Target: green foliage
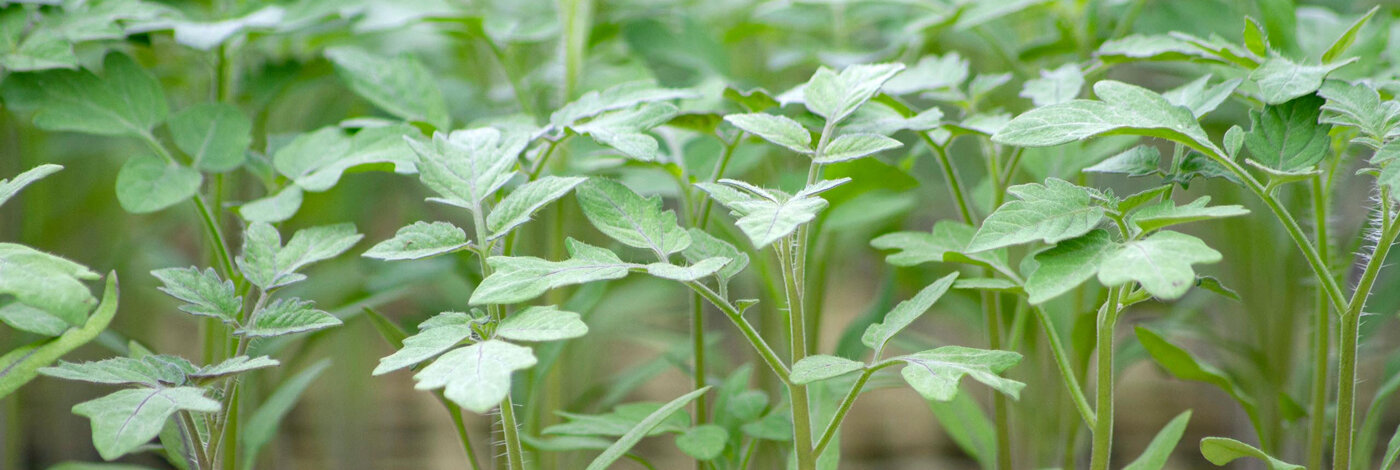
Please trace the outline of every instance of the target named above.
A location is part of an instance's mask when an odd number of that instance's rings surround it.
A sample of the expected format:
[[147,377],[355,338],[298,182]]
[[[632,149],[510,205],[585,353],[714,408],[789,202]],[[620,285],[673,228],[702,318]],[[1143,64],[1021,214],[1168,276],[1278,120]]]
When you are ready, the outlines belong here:
[[1257,448],[1233,439],[1216,437],[1207,437],[1200,442],[1201,454],[1208,460],[1220,467],[1240,458],[1254,458],[1264,461],[1270,470],[1302,470],[1304,467],[1287,463],[1272,457]]

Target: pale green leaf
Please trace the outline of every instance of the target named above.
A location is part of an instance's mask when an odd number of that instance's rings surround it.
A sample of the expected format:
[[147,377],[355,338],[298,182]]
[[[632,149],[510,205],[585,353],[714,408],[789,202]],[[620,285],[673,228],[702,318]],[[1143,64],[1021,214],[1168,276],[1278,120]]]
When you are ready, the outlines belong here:
[[11,179],[0,179],[0,205],[2,205],[25,187],[40,179],[53,174],[65,168],[55,164],[43,164],[23,172]]
[[1075,238],[1061,241],[1053,247],[1038,253],[1033,257],[1038,267],[1026,278],[1025,289],[1029,296],[1028,301],[1034,305],[1042,304],[1072,290],[1095,276],[1103,259],[1117,247],[1108,232],[1100,229]]
[[964,223],[948,220],[937,221],[931,232],[897,232],[883,235],[872,240],[871,245],[878,249],[893,249],[898,251],[887,256],[886,261],[892,265],[906,267],[934,261],[968,263],[997,268],[1004,271],[1009,271],[1005,250],[991,250],[968,254],[966,247],[976,232],[975,228]]
[[1397,428],[1387,445],[1383,458],[1383,462],[1378,470],[1388,470],[1392,468],[1397,460],[1400,456],[1400,427]]
[[1243,34],[1243,41],[1246,48],[1256,55],[1267,55],[1269,47],[1267,36],[1263,29],[1253,17],[1245,17],[1246,25]]
[[248,222],[258,222],[273,223],[282,222],[294,216],[302,204],[304,195],[301,187],[296,185],[288,185],[274,195],[247,202],[238,208],[239,215]]
[[1190,109],[1193,115],[1199,118],[1212,111],[1229,98],[1243,81],[1242,79],[1232,79],[1224,81],[1208,88],[1207,86],[1213,75],[1207,74],[1177,88],[1165,92],[1161,95],[1170,103]]
[[1185,205],[1177,206],[1173,201],[1163,201],[1159,203],[1143,207],[1133,212],[1128,218],[1130,223],[1134,224],[1142,231],[1147,232],[1173,225],[1191,222],[1247,215],[1249,211],[1242,206],[1236,205],[1207,206],[1210,200],[1210,196],[1203,196]]
[[1306,470],[1303,466],[1290,464],[1277,459],[1254,447],[1233,439],[1218,437],[1208,437],[1201,440],[1200,447],[1202,455],[1209,461],[1218,466],[1223,466],[1239,458],[1254,458],[1263,461],[1267,466],[1269,470]]
[[474,332],[471,324],[464,322],[455,322],[431,328],[421,328],[418,333],[404,339],[402,347],[391,355],[381,359],[377,367],[373,370],[372,375],[381,375],[421,363],[447,351],[464,341],[472,337]]
[[1191,416],[1191,409],[1178,415],[1162,428],[1154,437],[1138,458],[1126,465],[1122,470],[1161,470],[1166,464],[1169,457],[1183,435]]
[[1317,93],[1326,100],[1322,107],[1320,122],[1324,124],[1342,125],[1356,128],[1363,136],[1359,138],[1373,147],[1381,147],[1382,143],[1400,134],[1400,102],[1392,100],[1383,102],[1375,89],[1363,83],[1351,84],[1338,80],[1326,80]]
[[117,309],[118,297],[117,279],[114,272],[108,275],[106,287],[101,302],[81,327],[69,329],[56,338],[44,339],[12,350],[0,357],[0,398],[4,398],[38,375],[38,369],[46,366],[76,348],[94,339],[108,326]]
[[885,315],[880,323],[871,324],[865,331],[862,337],[862,342],[875,351],[877,356],[894,336],[924,314],[951,287],[959,273],[955,272],[941,278],[923,289],[911,298],[901,302]]
[[572,130],[589,137],[601,144],[616,149],[629,158],[645,162],[654,161],[661,157],[658,141],[645,132],[669,121],[678,113],[678,108],[668,103],[646,103],[635,109],[625,109],[608,112],[581,124],[576,124],[569,126]]
[[722,258],[731,260],[720,269],[714,273],[722,282],[726,282],[741,273],[747,266],[750,260],[748,254],[741,251],[731,243],[720,239],[702,230],[692,227],[687,230],[693,243],[681,252],[687,260],[694,263],[713,258]]
[[15,74],[5,78],[3,94],[7,107],[13,109],[34,109],[33,122],[38,128],[55,131],[72,131],[92,134],[140,136],[149,132],[166,118],[168,109],[162,89],[156,79],[127,56],[120,53],[111,53],[104,60],[102,78],[86,70],[54,70],[37,73]]
[[809,110],[826,118],[829,123],[838,123],[877,93],[885,82],[904,69],[903,64],[892,64],[869,64],[853,65],[845,68],[838,74],[824,67],[820,68],[809,80],[803,88],[804,103]]
[[280,6],[267,6],[242,16],[214,22],[176,21],[172,26],[174,39],[177,43],[197,49],[207,51],[226,43],[241,32],[258,29],[270,29],[279,25],[287,12]]
[[242,165],[245,160],[245,152],[252,140],[252,123],[236,106],[220,103],[205,103],[191,106],[171,116],[167,125],[176,146],[192,158],[194,167],[202,171],[221,172],[232,170]]
[[937,401],[949,401],[956,395],[961,378],[968,375],[975,380],[1017,399],[1024,383],[1001,377],[997,375],[1020,362],[1022,356],[1016,352],[987,350],[955,346],[945,346],[939,348],[892,359],[907,363],[901,373],[907,383],[926,399]]
[[148,154],[144,154],[127,160],[118,172],[116,180],[116,193],[119,204],[128,212],[140,214],[158,211],[187,200],[196,195],[204,179],[197,170]]
[[212,413],[220,410],[220,402],[204,397],[204,390],[193,387],[149,388],[122,390],[103,397],[78,404],[73,407],[73,413],[90,418],[92,425],[93,444],[104,459],[112,460],[135,450],[157,436],[167,420],[178,411],[186,410],[199,412]]
[[1261,111],[1250,111],[1252,126],[1244,141],[1245,147],[1255,159],[1269,168],[1289,172],[1309,169],[1327,156],[1330,143],[1329,132],[1331,125],[1318,124],[1323,99],[1313,95],[1307,95],[1279,104],[1267,106]]
[[799,123],[787,117],[760,113],[734,114],[724,116],[726,121],[744,131],[753,134],[770,142],[787,148],[799,153],[808,154],[812,153],[811,133]]
[[712,424],[705,424],[690,429],[677,437],[675,442],[677,447],[687,455],[700,461],[709,461],[718,458],[722,453],[729,439],[729,435],[723,426]]
[[957,88],[969,77],[969,62],[956,52],[950,52],[941,56],[931,55],[922,57],[917,64],[902,71],[886,81],[881,90],[891,95],[904,95],[917,92],[945,88]]
[[498,337],[513,340],[531,342],[555,341],[580,337],[587,333],[588,329],[578,313],[560,310],[554,306],[530,306],[509,316],[499,324],[495,332]]
[[[585,436],[623,436],[640,422],[662,408],[665,404],[654,402],[635,402],[618,405],[610,412],[599,414],[582,414],[559,411],[555,413],[569,420],[564,423],[550,426],[542,432],[548,435]],[[679,433],[690,427],[690,416],[679,410],[672,413],[646,435],[653,436],[665,433]]]
[[[792,233],[800,226],[813,220],[818,212],[828,205],[827,201],[817,196],[820,193],[850,181],[850,177],[837,180],[822,180],[791,196],[759,188],[739,181],[725,179],[715,183],[698,183],[697,186],[730,210],[732,215],[738,216],[736,224],[757,248],[761,249]],[[737,191],[733,188],[743,188],[746,192]]]
[[710,387],[707,386],[681,396],[664,405],[639,422],[635,426],[606,449],[589,464],[586,470],[605,470],[624,455],[643,438],[647,436],[653,429],[665,421],[671,414],[687,405],[691,402],[708,391]]
[[496,192],[514,176],[517,158],[528,142],[526,136],[518,133],[505,133],[493,128],[454,131],[450,134],[435,133],[431,142],[410,141],[410,145],[418,156],[418,166],[421,182],[442,196],[441,202],[480,212],[482,200]]
[[1147,145],[1139,145],[1104,160],[1092,166],[1086,168],[1081,171],[1093,173],[1107,173],[1124,174],[1130,176],[1146,176],[1160,172],[1160,152],[1156,147]]
[[1136,281],[1150,294],[1160,299],[1169,300],[1181,297],[1195,284],[1196,275],[1192,268],[1193,264],[1219,262],[1222,254],[1210,248],[1198,238],[1177,232],[1163,231],[1152,235],[1144,239],[1127,242],[1103,258],[1098,274],[1099,281],[1107,286],[1117,286]]
[[278,366],[280,362],[267,356],[252,357],[246,356],[237,356],[225,360],[217,364],[205,366],[187,376],[191,379],[202,382],[218,379],[253,370]]
[[150,387],[159,387],[163,385],[183,385],[186,374],[194,371],[192,363],[188,369],[177,367],[166,369],[164,365],[178,363],[174,361],[155,360],[155,356],[146,356],[140,359],[119,356],[102,360],[77,363],[61,361],[53,366],[41,368],[37,371],[43,375],[61,379],[111,385],[142,385]]
[[419,259],[453,252],[468,246],[467,236],[464,230],[447,222],[428,222],[420,221],[399,229],[393,238],[379,243],[369,249],[361,256],[385,260]]
[[1000,144],[1033,147],[1053,146],[1105,134],[1133,134],[1164,138],[1189,145],[1199,149],[1218,150],[1201,128],[1190,110],[1172,104],[1160,95],[1144,88],[1115,81],[1105,80],[1094,84],[1095,94],[1103,101],[1073,100],[1065,103],[1037,108],[1014,118],[993,136],[993,141]]
[[494,240],[506,235],[516,227],[529,221],[533,214],[548,204],[562,197],[587,179],[582,177],[569,177],[545,176],[516,188],[494,206],[486,220],[487,228],[491,234],[488,238]]
[[280,336],[284,335],[314,331],[340,325],[342,321],[329,313],[313,308],[310,301],[292,298],[275,300],[256,313],[250,324],[236,330],[234,334],[251,338]]
[[714,257],[701,260],[688,266],[679,266],[662,262],[648,264],[645,268],[648,274],[661,278],[685,282],[695,281],[707,276],[715,274],[731,261],[727,258],[719,257]]
[[795,384],[806,384],[829,379],[864,369],[864,363],[841,357],[826,355],[812,355],[804,358],[793,365],[789,378]]
[[512,372],[534,366],[537,360],[529,348],[497,340],[487,340],[448,352],[414,376],[416,383],[415,389],[432,390],[445,387],[445,397],[460,406],[477,413],[484,413],[500,404],[510,391]]
[[660,196],[642,197],[621,183],[603,178],[594,178],[578,186],[575,192],[580,206],[594,227],[615,240],[629,246],[650,250],[662,258],[685,249],[691,243],[688,233],[678,225],[675,213],[664,209]]
[[590,91],[551,114],[549,120],[552,127],[561,129],[579,120],[598,115],[608,111],[633,107],[641,104],[662,101],[697,98],[701,95],[696,90],[657,88],[653,85],[645,82],[630,82],[617,85],[602,91]]
[[290,179],[304,190],[315,192],[325,191],[335,186],[346,172],[357,169],[371,169],[392,171],[402,174],[410,174],[416,171],[416,158],[406,138],[416,138],[421,135],[416,128],[405,124],[398,124],[361,129],[352,136],[347,136],[342,128],[329,126],[299,136],[275,152],[272,157],[273,163],[278,172]]
[[829,142],[820,156],[813,161],[817,163],[827,164],[847,161],[865,157],[883,151],[898,148],[904,145],[897,140],[877,134],[862,134],[858,133],[842,135]]
[[17,302],[11,302],[0,307],[0,321],[14,329],[49,337],[59,336],[72,325],[60,318],[44,310]]
[[494,272],[479,284],[469,300],[471,305],[519,303],[539,296],[551,289],[564,286],[625,277],[634,264],[625,263],[610,251],[583,243],[570,238],[565,241],[572,258],[562,261],[550,261],[532,257],[492,257],[487,260]]
[[1039,78],[1027,80],[1018,96],[1029,99],[1038,107],[1064,103],[1075,99],[1083,87],[1085,78],[1078,65],[1074,63],[1067,63],[1053,70],[1041,70]]
[[1351,60],[1323,65],[1309,65],[1297,64],[1282,56],[1273,56],[1266,60],[1250,73],[1249,78],[1255,82],[1259,90],[1260,99],[1266,104],[1273,105],[1281,104],[1302,96],[1311,94],[1319,89],[1327,75],[1353,61]]
[[1194,45],[1188,40],[1170,35],[1148,35],[1134,34],[1122,38],[1105,41],[1096,52],[1096,56],[1107,63],[1116,63],[1142,61],[1187,61],[1226,64],[1228,61]]
[[259,222],[250,224],[246,230],[242,253],[236,260],[239,268],[251,282],[264,290],[269,290],[303,280],[305,276],[295,272],[307,265],[337,256],[356,244],[364,236],[355,232],[354,224],[346,223],[313,227],[297,231],[285,246],[281,245],[279,233],[271,225]]
[[27,246],[10,243],[0,243],[0,297],[9,296],[19,303],[34,308],[43,310],[74,326],[82,325],[87,314],[98,302],[82,281],[96,279],[98,275],[85,267],[69,260],[36,250]]
[[236,295],[234,284],[230,281],[223,280],[211,267],[202,272],[194,266],[186,268],[168,268],[152,271],[151,274],[161,281],[165,286],[158,288],[163,292],[184,302],[179,308],[183,311],[194,315],[215,318],[226,324],[236,325],[243,310],[242,297]]
[[438,129],[447,129],[450,121],[445,100],[432,75],[420,61],[410,56],[401,56],[394,58],[381,57],[355,47],[335,47],[326,50],[325,55],[334,64],[338,75],[356,93],[390,114],[406,120],[426,122]]
[[1097,226],[1103,218],[1104,209],[1093,202],[1087,189],[1056,178],[1048,178],[1044,184],[1032,183],[1008,187],[1007,192],[1019,199],[1004,204],[984,220],[983,225],[972,238],[967,247],[968,252],[978,252],[1040,240],[1046,243],[1053,243],[1085,234]]

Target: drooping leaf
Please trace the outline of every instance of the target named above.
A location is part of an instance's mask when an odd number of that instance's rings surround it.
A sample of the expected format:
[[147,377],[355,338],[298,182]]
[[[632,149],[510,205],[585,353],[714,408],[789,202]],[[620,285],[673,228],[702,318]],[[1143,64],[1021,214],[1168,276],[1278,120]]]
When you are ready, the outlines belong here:
[[415,388],[421,390],[432,390],[445,387],[444,396],[460,406],[477,413],[484,413],[500,404],[509,393],[512,372],[535,366],[536,358],[529,348],[497,340],[487,340],[447,352],[413,377],[417,383]]
[[1169,457],[1184,433],[1191,416],[1191,410],[1187,410],[1174,418],[1159,431],[1138,458],[1129,463],[1123,470],[1161,470],[1165,465]]
[[687,230],[693,243],[681,252],[687,260],[694,264],[704,260],[715,258],[722,258],[730,260],[724,266],[714,273],[723,283],[733,278],[743,271],[749,263],[749,256],[731,244],[697,228],[692,227]]
[[[195,371],[193,364],[176,359],[161,360],[152,354],[139,359],[119,356],[97,361],[77,363],[62,361],[53,366],[39,369],[40,374],[61,379],[111,385],[141,385],[149,387],[160,387],[164,385],[184,385],[186,374]],[[165,367],[180,364],[188,367]]]
[[1263,111],[1250,112],[1252,127],[1245,137],[1244,144],[1254,158],[1269,168],[1289,172],[1308,169],[1326,157],[1330,142],[1328,135],[1331,126],[1319,124],[1320,108],[1324,103],[1323,99],[1313,95],[1307,95],[1279,104],[1266,106]]
[[1298,64],[1282,56],[1273,56],[1266,60],[1250,73],[1249,78],[1255,82],[1259,90],[1261,100],[1267,105],[1277,105],[1312,93],[1318,90],[1327,76],[1337,69],[1350,63],[1355,60],[1339,62],[1323,65],[1310,65]]
[[494,240],[506,235],[516,227],[528,222],[533,214],[548,204],[562,197],[587,179],[582,177],[569,177],[545,176],[517,188],[494,206],[486,220],[489,239]]
[[1040,240],[1046,243],[1053,243],[1085,234],[1097,226],[1103,218],[1104,209],[1093,202],[1089,190],[1056,178],[1048,178],[1044,184],[1032,183],[1008,187],[1006,192],[1020,199],[1005,203],[983,221],[983,225],[972,238],[967,247],[968,252],[983,251]]
[[1141,61],[1185,61],[1227,64],[1232,62],[1195,45],[1190,41],[1184,38],[1166,34],[1152,35],[1133,34],[1126,37],[1105,41],[1099,48],[1095,56],[1108,63],[1117,63]]
[[690,238],[687,232],[678,225],[674,211],[664,210],[660,196],[642,197],[623,184],[612,180],[596,178],[580,184],[576,190],[576,197],[584,213],[594,227],[615,240],[629,246],[651,250],[658,256],[664,258],[689,246]]
[[1076,98],[1084,84],[1085,78],[1077,63],[1069,63],[1052,70],[1044,70],[1040,72],[1040,77],[1035,79],[1027,80],[1019,96],[1029,99],[1038,107],[1064,103]]
[[679,266],[668,263],[649,263],[645,268],[650,275],[662,278],[684,282],[695,281],[714,274],[721,270],[731,260],[721,257],[714,257],[701,260],[688,266]]
[[705,424],[690,429],[677,437],[675,442],[678,448],[687,455],[700,461],[709,461],[719,457],[722,453],[729,439],[729,435],[725,428],[714,424]]
[[117,199],[122,208],[129,212],[139,214],[159,211],[189,199],[197,193],[204,177],[196,170],[149,154],[129,158],[118,172],[116,180],[116,193]]
[[313,308],[313,302],[293,298],[274,300],[262,309],[250,323],[235,331],[235,334],[250,337],[269,337],[314,331],[340,325],[342,321],[329,313]]
[[[381,375],[421,363],[447,351],[464,341],[472,337],[474,332],[470,323],[455,321],[451,323],[431,328],[420,328],[419,332],[404,339],[402,347],[391,355],[381,359],[377,367],[373,370],[372,375]],[[449,314],[445,313],[437,317],[441,317]]]
[[100,398],[81,403],[73,407],[73,413],[91,419],[93,444],[104,459],[111,460],[126,454],[155,438],[168,419],[177,412],[184,410],[211,413],[220,410],[220,402],[204,397],[204,390],[193,387],[178,387],[174,388],[148,388],[121,390]]
[[625,277],[634,265],[624,262],[609,250],[589,245],[570,238],[565,243],[572,258],[562,261],[551,261],[530,257],[492,257],[487,260],[494,272],[479,284],[469,300],[472,305],[517,303],[532,299],[551,289],[563,286]]
[[1229,98],[1243,81],[1242,79],[1232,79],[1223,81],[1211,87],[1206,87],[1213,75],[1207,74],[1181,86],[1163,93],[1162,96],[1170,103],[1190,109],[1195,117],[1199,118],[1212,111]]
[[1208,383],[1221,389],[1235,399],[1252,416],[1255,411],[1253,401],[1228,374],[1212,365],[1201,362],[1189,352],[1169,342],[1152,330],[1142,327],[1136,327],[1135,332],[1139,341],[1156,363],[1178,379]]
[[534,342],[556,341],[580,337],[587,333],[588,329],[578,313],[560,310],[554,306],[531,306],[510,315],[500,323],[496,330],[496,335],[502,338],[519,341]]
[[55,173],[64,168],[60,165],[52,164],[43,164],[23,172],[11,179],[0,179],[0,205],[2,205],[26,186],[38,180]]
[[968,252],[967,247],[977,229],[964,223],[948,220],[937,221],[931,232],[897,232],[883,235],[872,240],[871,245],[878,249],[894,249],[898,251],[887,256],[886,262],[896,266],[913,266],[931,261],[969,263],[996,268],[1003,271],[1009,271],[1005,250],[991,250],[973,253]]
[[[730,209],[732,214],[738,217],[736,224],[753,243],[755,247],[761,249],[792,233],[800,226],[813,220],[818,212],[828,205],[825,199],[818,197],[820,193],[850,181],[850,177],[837,180],[824,180],[807,187],[791,196],[732,180],[722,180],[718,183],[700,183],[696,185],[717,201]],[[743,188],[746,192],[739,192],[736,188]]]
[[1028,301],[1034,305],[1042,304],[1072,290],[1095,276],[1104,258],[1117,247],[1107,231],[1101,229],[1092,231],[1082,236],[1060,242],[1051,248],[1037,253],[1034,258],[1038,267],[1026,278],[1025,289],[1029,296]]
[[170,117],[168,128],[177,147],[191,157],[195,168],[211,172],[225,172],[241,166],[245,160],[245,152],[252,140],[252,123],[239,109],[231,105],[219,103],[205,103],[189,107]]
[[323,359],[286,380],[264,401],[242,426],[240,443],[245,453],[243,470],[251,470],[256,462],[261,449],[276,436],[279,425],[288,412],[292,409],[302,394],[330,364],[330,359]]
[[793,365],[789,378],[793,383],[806,384],[829,379],[864,369],[864,363],[841,357],[826,355],[812,355],[804,358]]
[[1187,204],[1178,206],[1173,201],[1163,201],[1159,203],[1145,206],[1130,214],[1129,221],[1144,232],[1151,231],[1173,225],[1198,221],[1240,216],[1246,215],[1250,212],[1242,206],[1234,205],[1207,206],[1210,200],[1210,196],[1203,196]]
[[249,222],[256,222],[275,223],[284,221],[291,218],[302,205],[304,194],[302,188],[296,185],[288,185],[274,195],[247,202],[238,208],[239,215]]
[[14,109],[34,109],[33,123],[39,128],[54,131],[70,131],[102,135],[140,136],[149,132],[166,118],[168,109],[162,89],[156,79],[125,54],[111,53],[104,60],[102,78],[86,70],[53,70],[37,73],[15,74],[6,78],[2,92],[7,107]]
[[635,109],[625,109],[607,112],[583,123],[570,125],[569,128],[581,134],[586,135],[601,144],[619,150],[625,157],[644,162],[654,161],[661,157],[659,142],[645,132],[655,127],[666,123],[678,114],[678,107],[668,103],[646,103]]
[[1129,176],[1145,176],[1160,172],[1160,152],[1156,147],[1145,145],[1139,145],[1104,160],[1092,166],[1086,168],[1081,171],[1095,173],[1108,173],[1125,174]]
[[335,186],[347,171],[366,168],[391,171],[401,174],[410,174],[417,171],[415,154],[411,145],[405,139],[415,139],[422,135],[417,129],[407,124],[397,124],[361,129],[353,135],[346,135],[345,130],[335,126],[329,126],[299,136],[275,152],[272,157],[276,170],[306,191],[317,192],[325,191]]
[[192,266],[187,268],[168,268],[151,271],[153,275],[165,285],[159,290],[186,303],[178,308],[183,311],[194,315],[215,318],[226,324],[234,325],[238,322],[243,310],[243,299],[236,294],[234,285],[231,281],[223,280],[211,267],[202,272],[197,268]]
[[0,243],[0,296],[12,297],[14,301],[32,308],[44,310],[73,326],[82,325],[86,316],[97,302],[83,281],[97,279],[98,275],[85,267],[72,261],[36,250],[27,246],[10,243]]
[[1136,281],[1150,294],[1160,299],[1169,300],[1181,297],[1195,284],[1196,276],[1192,264],[1219,262],[1222,255],[1209,247],[1198,238],[1178,232],[1162,231],[1140,240],[1129,241],[1104,257],[1098,272],[1098,280],[1106,286],[1116,286]]
[[12,350],[0,357],[0,398],[4,398],[37,376],[39,369],[46,366],[76,348],[94,339],[107,327],[117,310],[118,298],[117,278],[114,272],[109,274],[101,302],[81,327],[69,329],[58,337],[41,340]]
[[862,342],[868,347],[872,348],[878,355],[895,335],[908,326],[925,313],[951,286],[958,276],[958,272],[954,272],[941,278],[923,289],[913,297],[901,302],[885,315],[880,323],[871,324],[866,330],[862,337]]
[[804,103],[809,110],[826,118],[829,123],[837,123],[849,115],[878,92],[885,82],[904,69],[903,64],[871,64],[853,65],[845,68],[839,74],[824,67],[820,68],[809,80],[803,88]]
[[859,159],[883,151],[902,147],[902,143],[894,139],[876,134],[855,133],[838,136],[827,144],[823,152],[814,162],[825,164],[835,163]]
[[590,91],[551,114],[549,121],[552,127],[561,129],[577,121],[598,115],[608,111],[633,107],[641,104],[654,102],[696,98],[700,96],[696,90],[660,88],[645,82],[630,82],[617,85],[602,91]]
[[606,449],[589,464],[586,470],[605,470],[624,455],[642,439],[648,435],[654,428],[666,420],[671,414],[687,405],[692,401],[707,392],[711,388],[707,386],[678,397],[655,411],[639,422],[635,426]]
[[1172,104],[1160,95],[1144,88],[1115,81],[1105,80],[1094,84],[1094,91],[1101,101],[1085,100],[1073,100],[1065,103],[1037,108],[1014,118],[992,137],[993,141],[1000,144],[1030,147],[1052,146],[1106,134],[1132,134],[1163,138],[1202,149],[1220,152],[1201,128],[1190,110]]
[[191,379],[206,381],[218,379],[252,370],[278,366],[280,362],[267,356],[252,357],[246,356],[237,356],[225,360],[217,364],[205,366],[187,376]]
[[1212,463],[1218,466],[1223,466],[1239,458],[1254,458],[1263,461],[1270,470],[1304,470],[1303,466],[1290,464],[1277,459],[1254,447],[1233,439],[1218,437],[1208,437],[1201,440],[1200,447],[1203,456]]
[[445,100],[432,75],[422,63],[413,57],[405,56],[394,58],[380,57],[355,47],[335,47],[326,50],[325,55],[333,63],[340,78],[356,93],[390,114],[403,119],[426,122],[438,129],[447,129],[450,123]]
[[400,228],[392,238],[379,243],[369,249],[361,256],[385,260],[420,259],[456,251],[468,246],[467,236],[464,230],[447,222],[430,222],[418,221],[413,224]]
[[753,134],[770,142],[803,154],[811,154],[813,151],[810,132],[799,123],[787,117],[762,113],[752,113],[748,114],[733,114],[725,116],[726,121],[744,131]]
[[996,375],[1020,362],[1022,356],[1016,352],[986,350],[954,346],[945,346],[939,348],[892,359],[907,363],[901,373],[907,383],[926,399],[937,401],[949,401],[956,395],[961,378],[967,376],[1015,399],[1026,384]]

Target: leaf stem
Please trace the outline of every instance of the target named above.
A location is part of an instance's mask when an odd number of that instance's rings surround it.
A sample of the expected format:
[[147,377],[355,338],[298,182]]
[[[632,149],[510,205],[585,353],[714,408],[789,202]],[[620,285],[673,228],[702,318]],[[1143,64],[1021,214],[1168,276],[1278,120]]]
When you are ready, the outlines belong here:
[[179,411],[180,419],[178,423],[178,428],[188,455],[185,456],[191,468],[198,470],[208,470],[208,459],[204,452],[203,446],[198,442],[197,433],[197,428],[195,425],[190,411]]
[[750,344],[779,379],[786,385],[789,381],[789,370],[776,353],[766,342],[752,325],[748,323],[739,310],[724,298],[697,280],[683,283],[698,293],[727,316],[741,331]]
[[[797,273],[800,255],[793,251],[802,249],[797,246],[799,242],[794,235],[781,243],[777,249],[783,276],[789,313],[790,360],[795,364],[806,357],[805,317],[803,313],[803,305]],[[794,445],[798,470],[815,470],[816,464],[812,445],[810,408],[806,386],[788,381],[787,385],[790,397],[793,420]]]
[[[881,361],[866,367],[839,406],[835,414],[820,437],[814,449],[814,453],[817,457],[821,456],[838,431],[841,424],[871,376],[876,372],[897,363],[896,361]],[[878,360],[877,356],[871,360]]]
[[964,194],[960,178],[947,153],[945,148],[936,144],[926,131],[918,133],[923,141],[934,151],[944,174],[950,192],[956,202],[960,215],[964,222],[970,225],[975,224],[975,219]]
[[[1311,383],[1307,455],[1308,468],[1322,468],[1326,428],[1326,409],[1328,404],[1330,336],[1331,313],[1326,293],[1320,285],[1316,289],[1316,306],[1312,356],[1313,364]],[[1314,219],[1314,236],[1320,257],[1330,265],[1330,243],[1327,224],[1328,212],[1330,205],[1329,196],[1320,176],[1311,178],[1311,188]]]
[[[1004,394],[993,391],[993,414],[995,431],[996,469],[1007,470],[1011,469],[1010,433],[1006,399]],[[992,292],[982,291],[982,302],[987,331],[989,350],[1001,350],[1002,335],[1000,322],[1001,312],[1000,296]]]
[[1039,306],[1032,306],[1033,311],[1044,329],[1053,355],[1060,373],[1061,378],[1077,410],[1086,425],[1093,426],[1096,422],[1095,415],[1089,404],[1059,337],[1047,313]]
[[466,428],[462,413],[460,407],[439,395],[439,399],[447,409],[453,421],[454,427],[459,436],[465,451],[467,458],[472,470],[480,470],[480,466],[474,451],[469,434]]

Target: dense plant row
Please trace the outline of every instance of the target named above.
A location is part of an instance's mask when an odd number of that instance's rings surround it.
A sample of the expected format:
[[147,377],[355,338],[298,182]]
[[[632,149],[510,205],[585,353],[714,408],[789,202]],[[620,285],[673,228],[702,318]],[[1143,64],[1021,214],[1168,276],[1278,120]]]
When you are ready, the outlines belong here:
[[[396,350],[366,375],[412,370],[416,388],[432,393],[455,423],[468,468],[565,468],[586,454],[589,469],[605,469],[625,458],[652,466],[636,445],[663,434],[699,468],[836,468],[843,424],[865,392],[901,381],[925,400],[959,446],[986,468],[1164,468],[1192,418],[1184,409],[1137,455],[1114,454],[1116,378],[1129,361],[1146,357],[1174,378],[1219,387],[1248,419],[1252,433],[1201,439],[1198,453],[1219,466],[1242,457],[1262,460],[1270,468],[1370,468],[1378,448],[1388,469],[1400,453],[1400,437],[1378,444],[1385,400],[1400,382],[1386,380],[1365,408],[1357,387],[1362,318],[1400,228],[1396,203],[1400,198],[1400,107],[1394,100],[1393,64],[1365,54],[1390,31],[1390,14],[1373,9],[1331,28],[1325,45],[1303,44],[1293,6],[1261,1],[1262,22],[1245,17],[1240,41],[1181,32],[1128,34],[1145,2],[1020,2],[1018,8],[1046,8],[1087,25],[1060,24],[1061,52],[1034,76],[984,27],[1017,11],[972,2],[927,7],[920,28],[986,36],[1015,71],[996,75],[952,52],[923,55],[924,44],[859,58],[827,57],[803,82],[779,92],[727,82],[675,87],[648,81],[584,85],[590,3],[560,2],[560,25],[533,24],[529,8],[423,15],[385,26],[364,15],[311,2],[212,12],[215,22],[153,2],[14,3],[0,9],[0,91],[6,110],[44,131],[89,134],[133,142],[112,181],[118,205],[133,215],[193,208],[208,262],[157,269],[149,274],[201,324],[198,361],[130,342],[107,359],[72,363],[59,358],[98,337],[118,312],[117,273],[108,274],[100,301],[85,284],[101,277],[84,266],[21,244],[0,243],[0,319],[28,343],[0,356],[0,399],[40,375],[119,387],[71,409],[91,421],[91,443],[104,460],[150,450],[182,469],[253,468],[281,421],[328,363],[307,364],[304,344],[351,320],[369,321]],[[1126,314],[1202,291],[1227,314],[1270,291],[1197,271],[1245,250],[1211,248],[1193,222],[1230,232],[1283,230],[1268,254],[1304,262],[1317,299],[1300,329],[1311,339],[1302,375],[1284,373],[1292,360],[1262,352],[1247,366],[1218,367],[1184,346],[1180,335],[1216,337],[1167,320],[1119,334]],[[635,274],[688,299],[690,332],[672,363],[692,380],[690,391],[664,403],[607,401],[540,410],[575,398],[543,385],[571,354],[566,341],[588,335],[591,312],[608,288]],[[406,329],[376,308],[324,309],[298,296],[309,266],[349,253],[361,254],[374,271],[443,257],[474,284],[464,302]],[[510,98],[463,121],[454,96],[418,56],[380,53],[341,37],[358,31],[426,27],[484,49]],[[395,190],[418,194],[407,182],[416,177],[438,209],[363,248],[355,222],[289,229],[311,199],[345,185],[351,172],[404,174]],[[287,134],[269,131],[275,102],[293,99],[295,72],[271,70],[290,54],[324,61],[367,110]],[[861,302],[881,306],[845,324],[834,321],[825,295],[833,280],[852,275],[840,262],[843,236],[882,252],[918,289]],[[983,335],[948,344],[905,333],[934,308],[971,311]],[[213,66],[208,83],[176,86],[166,55],[197,57]],[[1178,64],[1172,88],[1117,72],[1156,63]],[[0,184],[0,202],[62,167],[46,163]],[[1332,219],[1361,186],[1369,199],[1358,227],[1342,227]],[[899,17],[901,4],[830,6],[859,18]],[[501,432],[499,448],[470,430],[479,415]],[[559,40],[559,66],[530,58],[549,39]],[[939,194],[933,211],[915,204],[914,191]],[[818,344],[823,329],[843,332],[835,349]],[[1124,23],[1098,19],[1099,10],[1123,13]],[[717,349],[719,341],[742,341],[743,352]],[[1240,234],[1245,243],[1271,243],[1271,237]],[[998,98],[1018,82],[1017,102]]]

